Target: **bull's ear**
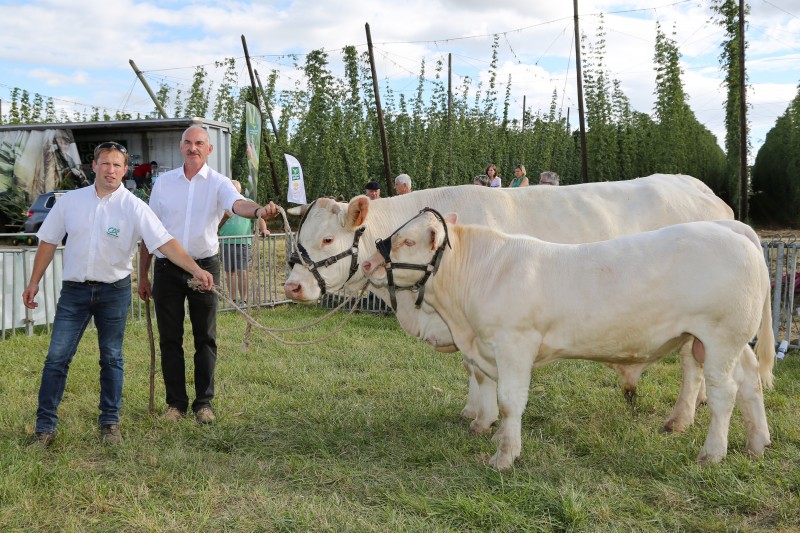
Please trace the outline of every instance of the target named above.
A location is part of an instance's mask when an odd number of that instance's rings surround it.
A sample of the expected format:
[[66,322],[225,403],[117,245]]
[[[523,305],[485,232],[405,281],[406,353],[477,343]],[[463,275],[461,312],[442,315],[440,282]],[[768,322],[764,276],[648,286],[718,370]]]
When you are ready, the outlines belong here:
[[357,228],[363,225],[366,221],[370,202],[368,197],[364,195],[355,196],[349,203],[345,223],[345,227],[351,229]]
[[428,227],[430,248],[433,252],[440,247],[446,236],[444,228],[440,225],[437,227]]
[[288,215],[299,216],[303,216],[309,208],[310,204],[307,204],[299,206],[293,207],[285,211]]
[[443,217],[445,221],[451,224],[456,224],[458,219],[458,217],[457,213],[453,212],[444,215],[444,217]]

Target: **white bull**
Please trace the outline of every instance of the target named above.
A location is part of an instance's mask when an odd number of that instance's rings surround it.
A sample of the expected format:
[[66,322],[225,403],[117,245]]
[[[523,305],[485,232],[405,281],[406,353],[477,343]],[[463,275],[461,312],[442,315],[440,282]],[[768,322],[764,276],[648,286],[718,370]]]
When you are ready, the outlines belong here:
[[[600,241],[621,235],[654,229],[675,223],[702,220],[733,219],[733,211],[702,182],[690,176],[658,174],[633,180],[553,187],[531,187],[515,189],[493,189],[469,185],[421,190],[400,196],[370,201],[364,196],[358,196],[347,204],[324,198],[309,206],[289,210],[293,214],[306,214],[298,235],[298,243],[306,250],[310,259],[316,262],[344,253],[352,247],[356,230],[364,227],[364,233],[357,246],[358,256],[364,258],[375,251],[374,240],[386,235],[425,207],[432,207],[443,212],[459,211],[462,222],[493,226],[505,232],[531,235],[551,242],[576,243]],[[420,310],[413,305],[414,297],[406,293],[398,295],[396,315],[406,332],[424,340],[440,351],[453,351],[457,349],[445,323],[424,304]],[[474,420],[470,432],[485,433],[498,416],[494,384],[469,364],[464,364],[470,376],[468,402],[461,415]],[[323,293],[316,279],[308,269],[296,263],[284,285],[286,296],[297,301],[316,302]],[[318,268],[318,272],[330,292],[345,286],[352,290],[364,284],[363,273],[357,272],[350,278],[349,257],[328,266]],[[632,396],[638,379],[647,365],[614,366],[621,376],[626,394]],[[682,410],[666,428],[680,430],[693,420],[695,398],[683,398],[683,387],[679,405],[691,405],[690,413]],[[376,295],[388,302],[388,292],[374,288]]]
[[[692,222],[597,243],[570,245],[549,243],[527,236],[505,234],[483,226],[453,225],[455,216],[448,216],[448,223],[428,210],[397,230],[383,248],[361,264],[373,284],[386,285],[388,268],[397,287],[411,287],[423,280],[424,271],[406,269],[407,265],[432,265],[435,254],[441,254],[438,268],[424,285],[424,298],[447,323],[457,345],[476,359],[472,362],[497,383],[502,421],[495,438],[499,446],[490,463],[500,469],[509,468],[521,452],[521,417],[526,405],[532,368],[562,359],[582,359],[615,364],[651,364],[693,340],[694,370],[684,381],[690,387],[699,386],[700,367],[705,378],[711,420],[707,438],[697,458],[701,462],[718,462],[726,455],[729,422],[735,399],[743,415],[748,435],[747,450],[759,457],[770,443],[761,385],[771,386],[775,352],[771,315],[769,274],[756,236],[750,227],[738,222]],[[758,360],[748,344],[757,332]]]

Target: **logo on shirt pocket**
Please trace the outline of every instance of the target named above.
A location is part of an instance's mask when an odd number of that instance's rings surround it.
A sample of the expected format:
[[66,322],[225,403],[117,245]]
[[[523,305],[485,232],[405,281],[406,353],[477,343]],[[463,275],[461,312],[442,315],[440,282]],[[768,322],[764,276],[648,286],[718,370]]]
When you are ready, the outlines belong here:
[[117,238],[119,237],[120,229],[112,226],[107,229],[107,235]]

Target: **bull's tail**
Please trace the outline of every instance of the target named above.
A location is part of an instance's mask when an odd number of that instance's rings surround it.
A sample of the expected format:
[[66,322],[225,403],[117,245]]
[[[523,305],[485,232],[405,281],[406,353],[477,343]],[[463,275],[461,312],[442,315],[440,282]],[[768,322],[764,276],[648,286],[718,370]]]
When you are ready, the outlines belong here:
[[769,389],[773,388],[773,368],[776,355],[774,333],[772,327],[772,309],[771,304],[770,291],[768,291],[764,301],[760,327],[758,333],[755,349],[756,354],[759,364],[759,373],[763,387]]

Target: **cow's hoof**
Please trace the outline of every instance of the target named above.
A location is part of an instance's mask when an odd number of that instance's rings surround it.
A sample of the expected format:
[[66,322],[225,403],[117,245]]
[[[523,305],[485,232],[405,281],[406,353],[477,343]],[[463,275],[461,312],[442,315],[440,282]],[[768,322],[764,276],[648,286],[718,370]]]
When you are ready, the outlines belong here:
[[461,417],[465,419],[472,420],[476,419],[477,417],[477,411],[474,409],[467,406],[467,407],[463,408],[460,414]]
[[765,439],[759,438],[748,442],[747,447],[748,454],[752,457],[757,458],[762,457],[767,447],[771,445],[769,438]]
[[726,454],[713,454],[708,452],[704,446],[701,450],[697,458],[697,462],[702,465],[715,464],[721,462],[725,455]]
[[488,435],[491,433],[492,424],[486,424],[480,423],[476,418],[470,425],[469,430],[469,434],[473,436]]
[[624,396],[628,404],[633,404],[637,396],[636,389],[629,389],[624,391]]
[[489,464],[493,467],[500,471],[509,470],[513,465],[513,459],[510,454],[501,454],[499,451],[490,459]]
[[668,434],[673,434],[671,433],[679,434],[684,432],[692,423],[684,424],[675,419],[671,419],[666,421],[661,429],[661,433]]

